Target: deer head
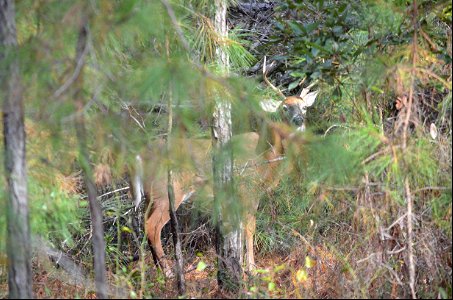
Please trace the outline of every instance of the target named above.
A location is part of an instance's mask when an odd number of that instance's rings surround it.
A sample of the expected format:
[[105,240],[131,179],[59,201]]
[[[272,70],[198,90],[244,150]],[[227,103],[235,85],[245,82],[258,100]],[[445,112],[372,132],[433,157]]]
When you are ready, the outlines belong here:
[[318,91],[310,92],[310,88],[316,83],[314,83],[303,89],[299,95],[286,97],[283,93],[268,80],[266,68],[266,58],[265,56],[263,66],[263,73],[264,81],[283,98],[281,101],[270,99],[261,101],[260,105],[263,110],[269,112],[278,112],[284,121],[293,126],[297,126],[297,131],[303,131],[305,127],[304,123],[307,110],[308,107],[312,106],[316,99]]

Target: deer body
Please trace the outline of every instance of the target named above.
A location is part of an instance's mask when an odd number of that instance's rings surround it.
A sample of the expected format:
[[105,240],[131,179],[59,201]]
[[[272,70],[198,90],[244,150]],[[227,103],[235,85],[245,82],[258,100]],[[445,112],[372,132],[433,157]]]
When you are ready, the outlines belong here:
[[[194,139],[176,138],[170,140],[171,148],[166,154],[166,141],[162,139],[157,141],[142,154],[136,165],[136,170],[132,170],[131,191],[137,207],[142,194],[145,196],[146,207],[151,203],[151,209],[146,217],[145,230],[156,261],[164,270],[166,274],[170,274],[161,241],[161,230],[170,219],[169,210],[169,203],[167,187],[168,182],[166,160],[172,160],[173,176],[173,185],[175,196],[175,209],[191,197],[197,197],[213,198],[212,183],[209,175],[212,170],[212,160],[211,155],[212,141],[208,139]],[[256,174],[257,163],[259,159],[255,152],[260,137],[257,133],[251,132],[238,135],[232,138],[233,148],[235,152],[235,169],[250,180]],[[257,207],[256,197],[247,197],[250,201],[246,205],[246,211]],[[238,191],[246,200],[245,192],[248,187],[239,185]],[[138,172],[137,168],[144,171]],[[136,177],[144,177],[140,180]],[[141,176],[137,174],[142,172]]]
[[[161,230],[170,219],[167,186],[167,168],[162,168],[168,159],[173,161],[172,165],[174,177],[175,209],[183,202],[192,196],[203,195],[212,198],[212,183],[209,175],[212,171],[212,160],[210,151],[212,147],[211,139],[171,139],[169,153],[166,153],[166,141],[160,139],[138,159],[131,186],[133,195],[137,206],[143,194],[147,203],[151,204],[149,212],[146,216],[146,233],[156,261],[163,268],[166,275],[171,274],[163,250],[161,240]],[[279,159],[285,155],[285,143],[290,142],[288,131],[282,130],[280,125],[293,128],[295,132],[305,130],[304,120],[307,108],[313,104],[318,92],[310,92],[307,88],[302,90],[300,96],[290,96],[281,101],[270,100],[260,102],[263,111],[278,113],[282,121],[266,123],[259,135],[253,132],[237,135],[232,138],[235,169],[235,179],[239,198],[246,212],[245,218],[246,260],[247,269],[251,270],[255,267],[253,247],[253,238],[256,226],[256,219],[255,214],[258,208],[260,198],[264,192],[272,189],[279,183],[279,177],[277,169],[280,163]],[[277,89],[266,79],[265,62],[263,69],[264,79],[272,88]],[[138,178],[143,176],[143,181]]]

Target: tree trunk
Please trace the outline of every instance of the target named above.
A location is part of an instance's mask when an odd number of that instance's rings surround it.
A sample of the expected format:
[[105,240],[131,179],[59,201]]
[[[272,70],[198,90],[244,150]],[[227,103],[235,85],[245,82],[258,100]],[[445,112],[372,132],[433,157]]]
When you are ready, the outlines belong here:
[[[214,190],[215,205],[217,222],[216,227],[216,249],[218,256],[218,283],[221,288],[233,291],[238,291],[242,278],[242,264],[243,260],[242,243],[242,235],[243,227],[240,206],[234,197],[233,186],[233,162],[231,144],[232,131],[231,110],[231,104],[227,99],[221,98],[220,93],[217,96],[213,120],[213,138],[214,154],[213,158]],[[226,15],[227,5],[225,0],[216,0],[215,28],[220,38],[225,38],[229,35],[226,23]],[[228,74],[229,68],[229,58],[227,54],[221,47],[217,47],[216,52],[216,57],[225,74]]]
[[3,99],[3,120],[5,156],[5,175],[7,183],[7,221],[8,225],[7,240],[9,298],[19,298],[24,299],[33,297],[32,290],[31,252],[27,190],[26,160],[23,98],[20,85],[18,60],[15,56],[17,52],[17,45],[14,0],[0,0],[0,92]]
[[[169,208],[170,220],[175,250],[176,268],[176,274],[178,290],[180,296],[184,295],[186,291],[185,290],[184,263],[183,259],[181,243],[180,238],[180,234],[178,221],[175,210],[175,199],[172,166],[173,165],[169,164],[167,172],[167,187],[169,203]],[[170,84],[169,96],[168,101],[168,124],[167,147],[167,156],[171,151],[171,136],[173,124],[172,122],[173,114],[172,106],[173,102],[172,95],[172,85]],[[167,42],[167,56],[169,51],[168,39]],[[167,161],[171,161],[170,159]]]
[[105,264],[105,246],[103,225],[102,221],[103,219],[101,206],[97,199],[97,191],[93,180],[90,160],[86,140],[86,132],[84,116],[83,81],[83,67],[85,60],[87,50],[88,28],[88,17],[85,12],[82,12],[82,21],[77,44],[75,65],[82,66],[78,75],[74,83],[75,94],[74,95],[76,110],[77,110],[75,124],[76,133],[79,145],[79,162],[82,168],[89,201],[92,229],[92,239],[94,266],[95,271],[96,297],[99,299],[105,299],[107,296],[107,290]]

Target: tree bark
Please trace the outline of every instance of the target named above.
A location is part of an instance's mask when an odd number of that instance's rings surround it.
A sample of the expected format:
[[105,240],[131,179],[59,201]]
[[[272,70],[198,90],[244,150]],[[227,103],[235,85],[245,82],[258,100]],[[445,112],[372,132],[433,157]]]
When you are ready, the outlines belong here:
[[0,0],[0,92],[3,99],[3,122],[5,155],[4,160],[7,185],[7,221],[8,225],[7,236],[8,274],[9,298],[17,298],[26,299],[33,297],[32,290],[31,249],[27,192],[26,158],[23,97],[20,84],[19,69],[17,58],[17,45],[14,0]]
[[[185,287],[184,266],[184,262],[182,252],[182,248],[180,238],[180,233],[178,221],[176,214],[175,207],[175,199],[173,179],[173,174],[172,165],[170,164],[167,171],[167,187],[169,203],[169,208],[170,220],[175,250],[176,268],[176,275],[178,291],[180,296],[182,296],[186,293]],[[167,155],[169,155],[171,151],[171,140],[173,111],[172,106],[173,99],[172,98],[172,85],[170,84],[169,96],[168,101],[168,124],[167,147]],[[169,50],[168,39],[167,42],[167,54],[169,57]],[[171,161],[169,158],[167,161]]]
[[[214,185],[214,196],[217,222],[216,227],[216,249],[218,256],[218,283],[221,288],[233,291],[239,291],[242,278],[242,272],[243,253],[242,249],[243,233],[243,228],[240,205],[236,200],[234,196],[233,185],[233,161],[231,145],[232,130],[231,109],[231,103],[226,99],[222,98],[219,93],[217,96],[213,120],[213,144],[214,148],[213,163]],[[223,0],[216,0],[215,28],[220,40],[227,38],[228,34],[226,19],[227,3]],[[228,75],[229,69],[229,58],[227,54],[219,45],[216,50],[216,58],[224,73]]]
[[74,94],[76,113],[75,128],[79,146],[79,162],[82,167],[89,203],[92,227],[92,240],[94,267],[95,271],[96,297],[99,299],[105,299],[107,296],[107,284],[105,266],[105,247],[102,210],[100,204],[97,199],[97,192],[92,175],[92,171],[86,139],[87,134],[85,126],[84,113],[83,84],[83,68],[87,50],[88,28],[88,17],[85,11],[82,11],[82,20],[77,43],[75,65],[82,65],[79,74],[74,82]]

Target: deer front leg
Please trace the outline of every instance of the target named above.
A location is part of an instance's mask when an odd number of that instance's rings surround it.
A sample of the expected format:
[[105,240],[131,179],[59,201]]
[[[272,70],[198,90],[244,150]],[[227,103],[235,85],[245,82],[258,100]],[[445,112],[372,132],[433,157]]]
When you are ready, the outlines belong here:
[[164,273],[166,277],[172,277],[172,272],[166,259],[165,258],[165,254],[163,250],[161,239],[161,235],[162,229],[169,220],[170,218],[168,210],[163,210],[158,208],[153,210],[146,222],[146,231],[150,245],[156,257],[155,258],[157,263],[160,267]]

